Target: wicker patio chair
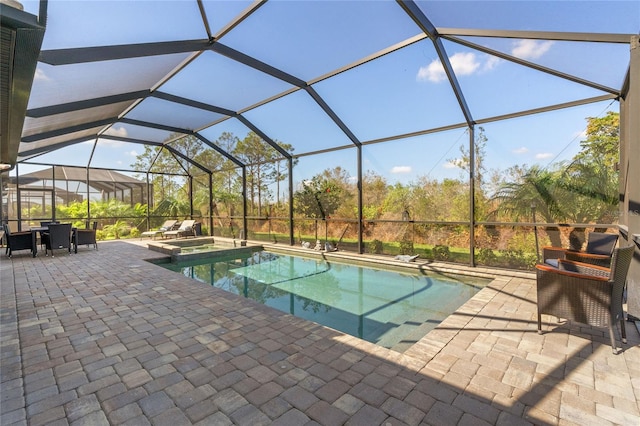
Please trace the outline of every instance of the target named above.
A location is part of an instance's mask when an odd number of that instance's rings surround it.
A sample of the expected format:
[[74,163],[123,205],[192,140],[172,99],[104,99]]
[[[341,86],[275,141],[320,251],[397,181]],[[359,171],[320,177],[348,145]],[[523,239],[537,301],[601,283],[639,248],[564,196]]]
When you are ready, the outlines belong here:
[[622,342],[626,344],[626,334],[623,311],[623,295],[627,275],[635,247],[633,246],[615,249],[612,256],[611,267],[607,268],[579,262],[560,260],[558,268],[540,264],[536,266],[537,278],[537,307],[538,333],[542,334],[541,322],[541,315],[546,314],[598,327],[608,327],[612,349],[616,353],[615,335],[613,325],[616,321],[620,321]]
[[94,221],[91,228],[81,229],[74,229],[72,235],[72,243],[74,247],[74,252],[77,253],[79,245],[93,245],[96,251],[98,248],[96,235],[97,229],[97,221]]
[[14,251],[30,249],[34,254],[34,237],[30,231],[15,232],[11,232],[10,227],[6,224],[2,224],[3,227],[7,244],[5,251],[5,254],[9,257],[11,257]]
[[558,259],[564,259],[588,263],[605,267],[609,267],[611,260],[611,256],[618,239],[618,235],[606,233],[592,232],[588,235],[587,245],[584,251],[578,250],[573,250],[560,247],[543,247],[543,262],[551,266],[558,267]]
[[51,256],[54,257],[54,249],[67,249],[69,253],[71,253],[72,231],[72,225],[68,223],[63,224],[60,223],[56,224],[52,224],[48,225],[49,231],[42,235],[46,235],[45,255],[49,256],[47,251],[51,250]]

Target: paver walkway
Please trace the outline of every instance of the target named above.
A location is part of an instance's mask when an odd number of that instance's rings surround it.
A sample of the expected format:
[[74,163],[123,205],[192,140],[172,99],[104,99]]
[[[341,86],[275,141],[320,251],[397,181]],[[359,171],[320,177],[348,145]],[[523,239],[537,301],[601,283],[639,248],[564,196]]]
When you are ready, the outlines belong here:
[[631,323],[627,327],[630,342],[618,356],[612,354],[604,331],[572,324],[547,326],[553,331],[540,336],[535,332],[535,281],[524,278],[499,278],[404,354],[394,352],[196,282],[143,260],[158,255],[138,245],[118,241],[101,243],[98,252],[83,249],[77,255],[32,258],[26,253],[0,259],[1,299],[1,425],[13,425],[263,425],[419,425],[517,425],[521,424],[640,425],[640,337]]

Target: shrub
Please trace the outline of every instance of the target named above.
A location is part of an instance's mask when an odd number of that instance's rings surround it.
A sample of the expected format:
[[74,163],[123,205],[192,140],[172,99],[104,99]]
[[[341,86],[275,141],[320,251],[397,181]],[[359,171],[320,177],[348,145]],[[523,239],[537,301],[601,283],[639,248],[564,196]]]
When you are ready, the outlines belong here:
[[414,248],[413,241],[404,239],[406,240],[404,240],[400,241],[400,254],[403,255],[413,255],[414,251]]
[[379,254],[383,253],[383,245],[382,241],[375,239],[369,243],[369,253]]
[[444,245],[435,245],[432,251],[435,260],[441,260],[445,261],[450,259],[451,254],[450,253],[449,247]]
[[497,256],[492,249],[488,248],[481,248],[476,256],[476,260],[480,263],[484,265],[496,265],[498,257]]
[[505,267],[516,268],[530,269],[534,267],[536,263],[536,256],[531,254],[524,254],[522,250],[515,250],[512,249],[504,251],[502,257],[506,264]]

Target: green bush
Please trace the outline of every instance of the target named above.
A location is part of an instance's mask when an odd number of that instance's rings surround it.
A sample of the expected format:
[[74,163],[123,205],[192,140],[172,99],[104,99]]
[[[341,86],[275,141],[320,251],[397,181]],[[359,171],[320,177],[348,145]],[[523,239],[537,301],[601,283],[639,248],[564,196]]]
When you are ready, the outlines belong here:
[[434,260],[438,260],[445,261],[450,259],[451,255],[450,251],[448,246],[442,245],[435,245],[432,251]]
[[369,243],[369,245],[368,249],[369,253],[379,254],[383,253],[383,245],[382,241],[375,239]]
[[537,260],[535,255],[531,254],[524,254],[522,250],[516,250],[510,249],[502,252],[502,258],[504,263],[506,267],[511,268],[532,269],[535,265]]
[[403,255],[413,255],[414,251],[414,248],[413,241],[404,239],[406,240],[404,240],[400,241],[400,254]]
[[486,248],[481,248],[476,256],[476,260],[480,263],[484,265],[496,265],[498,257],[492,249]]

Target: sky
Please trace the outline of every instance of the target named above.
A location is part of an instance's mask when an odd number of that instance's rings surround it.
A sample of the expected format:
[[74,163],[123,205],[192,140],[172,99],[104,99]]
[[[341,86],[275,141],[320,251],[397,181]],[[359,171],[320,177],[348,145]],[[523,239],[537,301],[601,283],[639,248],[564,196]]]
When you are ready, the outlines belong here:
[[[365,143],[362,169],[383,175],[390,182],[408,183],[425,176],[434,179],[463,177],[458,161],[461,146],[468,146],[469,136],[465,128],[411,137],[412,133],[463,123],[465,119],[431,40],[421,39],[401,49],[325,80],[321,76],[422,33],[395,1],[273,1],[263,6],[218,41],[314,85],[312,87],[360,141]],[[44,49],[198,39],[208,37],[195,1],[70,1],[50,0]],[[416,2],[437,28],[466,28],[639,34],[640,30],[640,1],[471,1]],[[474,121],[598,96],[606,92],[507,61],[449,40],[441,40]],[[579,151],[589,117],[598,117],[619,109],[616,101],[603,102],[481,125],[487,140],[486,167],[495,171],[522,164],[546,166],[554,162],[569,160]],[[92,64],[38,67],[29,108],[151,87],[185,60],[185,54]],[[244,66],[213,52],[205,52],[158,90],[241,112],[255,103],[293,88],[290,84]],[[614,89],[620,89],[629,63],[628,44],[587,43],[479,37],[465,37],[467,41]],[[306,92],[300,90],[242,114],[272,139],[292,144],[295,154],[354,144]],[[68,165],[85,165],[91,155],[93,166],[128,169],[144,148],[139,145],[111,141],[99,143],[92,155],[93,143],[80,143],[32,161],[49,160]],[[199,129],[221,117],[185,107],[165,108],[164,101],[146,99],[129,113],[130,118]],[[299,182],[337,165],[356,175],[356,149],[348,149],[300,159],[294,178]],[[250,2],[204,1],[211,31],[215,34],[243,10]],[[213,142],[225,131],[242,138],[249,130],[235,118],[200,131]],[[111,134],[161,141],[168,134],[115,123]],[[25,11],[37,14],[38,2],[24,1]],[[369,143],[399,135],[407,135],[395,142]]]

